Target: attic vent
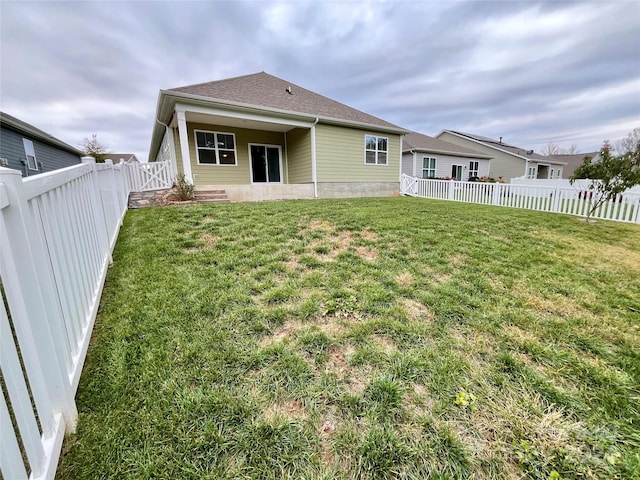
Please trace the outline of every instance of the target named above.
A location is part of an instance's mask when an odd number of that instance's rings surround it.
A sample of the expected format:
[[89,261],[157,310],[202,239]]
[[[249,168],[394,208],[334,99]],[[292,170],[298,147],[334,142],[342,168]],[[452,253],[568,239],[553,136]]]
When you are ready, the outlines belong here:
[[284,90],[287,90],[285,91],[291,95],[293,95],[292,90],[290,86],[289,86]]
[[529,150],[525,153],[527,153],[527,155],[532,155],[534,152],[534,150]]

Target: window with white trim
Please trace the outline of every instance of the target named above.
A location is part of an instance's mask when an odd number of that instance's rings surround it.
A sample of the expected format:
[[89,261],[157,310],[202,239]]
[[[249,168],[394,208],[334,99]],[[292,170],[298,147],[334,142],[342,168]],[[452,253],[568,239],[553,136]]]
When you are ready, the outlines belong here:
[[537,176],[537,167],[535,166],[529,166],[527,172],[526,178],[529,179],[535,179]]
[[469,178],[478,177],[479,175],[479,161],[470,161],[469,164]]
[[237,165],[237,161],[235,135],[231,133],[195,130],[197,161],[198,164],[216,165]]
[[422,178],[432,178],[436,177],[436,158],[432,157],[423,157]]
[[365,135],[365,164],[378,165],[387,165],[388,151],[388,138],[369,135]]
[[38,163],[35,155],[35,151],[33,143],[30,139],[23,138],[23,144],[25,152],[26,157],[26,161],[28,169],[36,171],[38,170]]

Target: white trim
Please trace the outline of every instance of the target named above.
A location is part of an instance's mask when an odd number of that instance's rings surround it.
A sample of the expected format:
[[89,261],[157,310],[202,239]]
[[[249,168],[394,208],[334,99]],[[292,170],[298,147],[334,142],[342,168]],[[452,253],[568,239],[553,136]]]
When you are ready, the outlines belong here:
[[[390,162],[389,153],[389,137],[381,136],[377,134],[369,133],[364,133],[364,164],[368,166],[389,166]],[[372,137],[376,139],[375,163],[369,163],[365,160],[367,160],[367,151],[371,152],[374,150],[367,149],[367,137]],[[386,139],[386,151],[378,150],[378,139]],[[382,152],[386,153],[386,163],[378,163],[378,154]]]
[[[480,168],[480,164],[479,160],[469,160],[469,163],[468,178],[471,178],[472,176],[472,171],[475,171],[476,175],[473,175],[475,177],[479,177]],[[472,169],[471,166],[472,162],[476,164],[476,169]]]
[[434,160],[434,164],[433,168],[429,168],[425,170],[433,170],[433,177],[437,177],[437,168],[438,162],[437,157],[428,155],[422,155],[421,158],[421,167],[420,174],[421,172],[420,178],[431,178],[429,177],[425,177],[424,174],[425,169],[424,166],[424,161],[425,159]]
[[[258,143],[248,143],[248,152],[250,172],[250,183],[253,185],[275,185],[284,183],[283,178],[283,168],[282,149],[281,145],[266,144]],[[265,157],[266,155],[266,148],[277,148],[279,156],[279,165],[280,181],[278,182],[269,181],[263,182],[254,182],[253,177],[253,172],[251,152],[251,147],[254,146],[265,147]],[[266,165],[266,173],[268,178],[268,165]]]
[[[25,153],[26,169],[33,171],[39,171],[38,163],[35,151],[35,146],[32,140],[27,138],[22,138],[23,142],[23,146]],[[30,156],[33,160],[33,167],[29,160]],[[30,149],[28,147],[30,144]],[[28,151],[31,150],[31,153]]]
[[[237,146],[235,134],[231,132],[226,132],[209,130],[193,129],[194,139],[194,149],[195,147],[197,165],[208,166],[233,167],[237,167],[238,163]],[[231,135],[233,138],[234,147],[233,149],[235,161],[235,164],[224,164],[220,163],[220,149],[217,144],[217,134],[226,135]],[[205,147],[198,147],[197,136],[198,133],[206,133],[213,134],[215,145],[213,148]],[[216,163],[202,163],[199,159],[199,149],[211,150],[215,152]],[[229,151],[232,149],[225,148],[224,151]]]
[[399,156],[399,180],[400,182],[402,176],[403,156],[403,142],[404,136],[403,134],[400,138],[399,147],[400,145],[399,151],[400,149]]
[[209,115],[213,115],[225,117],[256,121],[271,123],[290,126],[308,128],[310,123],[296,120],[286,119],[265,114],[264,115],[234,111],[213,107],[205,107],[194,105],[189,105],[180,103],[176,103],[175,107],[175,111],[184,113],[188,112]]
[[288,153],[288,146],[287,131],[283,132],[284,140],[284,147],[283,145],[284,153],[284,160],[286,175],[286,182],[288,185],[289,181],[289,171],[288,166],[289,168]]
[[456,163],[452,163],[451,166],[451,167],[460,167],[462,175],[461,174],[460,179],[457,178],[453,176],[453,168],[451,170],[452,175],[450,176],[455,180],[462,181],[464,174],[465,165]]
[[314,185],[314,198],[318,198],[318,190],[317,173],[316,140],[316,125],[319,120],[317,117],[315,123],[311,127],[311,150],[312,172],[312,181]]
[[178,127],[182,159],[184,176],[186,181],[193,184],[193,178],[190,159],[188,140],[188,134],[185,113],[183,112],[177,112]]
[[417,177],[417,154],[414,150],[412,153],[413,158],[412,173],[413,177]]

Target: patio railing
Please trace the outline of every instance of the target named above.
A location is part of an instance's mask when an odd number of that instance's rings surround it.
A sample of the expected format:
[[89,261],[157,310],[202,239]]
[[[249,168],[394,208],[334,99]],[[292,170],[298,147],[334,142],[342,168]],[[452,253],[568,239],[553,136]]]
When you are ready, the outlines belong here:
[[83,158],[83,164],[23,179],[18,171],[0,168],[0,284],[4,299],[0,304],[0,362],[3,394],[0,403],[0,471],[5,479],[37,479],[54,478],[64,434],[75,429],[77,411],[74,399],[94,324],[105,278],[122,220],[127,209],[128,185],[122,165],[96,164],[92,158]]
[[[480,204],[502,206],[575,215],[586,217],[596,198],[596,193],[579,186],[570,187],[472,182],[465,182],[446,180],[420,179],[403,174],[401,178],[400,194],[424,198],[456,201]],[[640,195],[635,191],[628,191],[599,206],[593,214],[592,218],[634,223],[640,223]]]

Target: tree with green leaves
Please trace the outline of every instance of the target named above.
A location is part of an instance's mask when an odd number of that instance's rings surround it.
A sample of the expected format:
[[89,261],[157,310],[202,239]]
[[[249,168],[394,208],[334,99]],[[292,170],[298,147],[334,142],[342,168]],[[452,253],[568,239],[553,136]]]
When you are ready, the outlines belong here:
[[97,134],[93,134],[91,139],[85,137],[81,145],[83,154],[86,156],[90,156],[95,158],[97,163],[103,163],[108,155],[107,147],[98,141]]
[[634,146],[621,154],[615,155],[608,141],[605,141],[599,155],[592,159],[586,156],[582,165],[578,166],[570,180],[572,185],[576,179],[590,179],[594,180],[588,188],[592,193],[589,200],[591,204],[587,215],[587,221],[599,207],[608,201],[616,199],[616,197],[632,187],[640,184],[640,138]]

